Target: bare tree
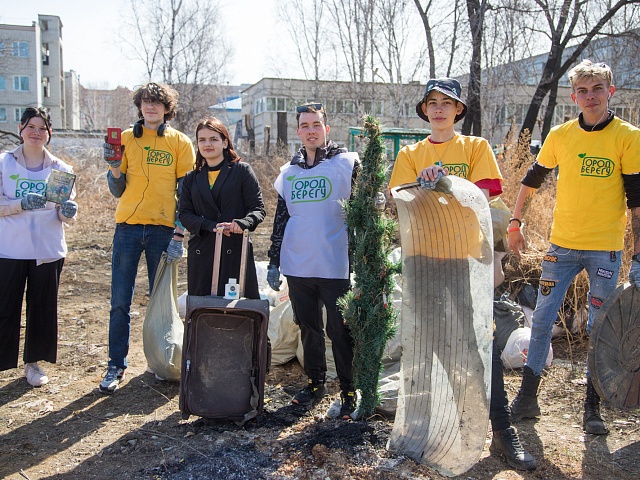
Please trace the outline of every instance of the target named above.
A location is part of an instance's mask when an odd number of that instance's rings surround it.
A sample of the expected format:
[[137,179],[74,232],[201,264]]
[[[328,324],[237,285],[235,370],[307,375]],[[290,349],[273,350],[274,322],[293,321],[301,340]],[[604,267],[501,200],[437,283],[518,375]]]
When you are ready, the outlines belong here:
[[177,128],[183,130],[188,129],[198,116],[202,116],[208,112],[208,107],[218,101],[215,89],[209,85],[220,84],[227,78],[225,66],[230,52],[225,42],[220,17],[216,3],[208,0],[131,0],[131,20],[128,25],[134,33],[134,39],[124,40],[132,49],[137,59],[144,63],[148,79],[174,85],[181,95],[178,113],[174,122]]
[[[294,17],[295,21],[286,21],[289,34],[295,45],[300,65],[306,79],[315,81],[315,85],[322,77],[321,72],[323,65],[323,54],[326,48],[330,48],[330,41],[327,32],[326,21],[328,17],[328,12],[325,6],[325,2],[321,0],[314,0],[302,2],[297,0],[287,0],[278,4],[280,17],[289,19]],[[314,91],[312,95],[315,99],[319,93]]]
[[481,100],[482,46],[485,14],[489,6],[486,0],[467,0],[467,8],[472,41],[472,57],[471,57],[467,97],[468,113],[463,120],[462,133],[467,135],[471,133],[477,136],[481,136],[482,132],[482,126],[481,121],[482,115]]
[[[545,117],[542,132],[542,140],[546,137],[551,126],[557,92],[558,81],[579,58],[593,39],[600,33],[603,28],[620,10],[627,6],[640,3],[640,0],[618,0],[611,4],[598,16],[593,13],[597,7],[601,4],[601,0],[534,0],[545,20],[548,28],[547,33],[551,42],[548,56],[543,68],[541,76],[523,122],[520,135],[532,131],[535,125],[545,97],[552,92],[551,101],[545,111]],[[569,43],[577,40],[579,42],[565,59],[563,55]]]
[[393,0],[379,0],[374,17],[375,27],[374,34],[376,39],[374,46],[380,68],[375,69],[376,77],[386,85],[390,102],[390,113],[395,127],[406,126],[409,113],[407,109],[407,90],[405,82],[407,78],[412,79],[421,73],[425,63],[424,50],[419,51],[415,59],[409,59],[409,45],[414,46],[416,42],[411,33],[412,16],[406,3]]
[[364,101],[372,97],[374,92],[365,92],[365,82],[374,80],[373,22],[376,0],[332,0],[329,4],[329,10],[336,26],[335,33],[338,39],[340,48],[344,56],[345,64],[352,87],[354,100],[358,111],[362,113]]
[[80,88],[80,96],[81,128],[87,130],[104,130],[108,127],[117,127],[126,128],[137,120],[137,112],[132,100],[132,92],[127,88],[123,87],[119,87],[113,90],[107,89],[86,88],[82,85]]
[[428,0],[428,1],[423,8],[420,0],[414,0],[414,3],[418,11],[420,17],[422,21],[425,32],[429,62],[429,74],[430,78],[436,78],[436,66],[435,51],[433,39],[432,30],[427,13],[431,8],[434,0]]

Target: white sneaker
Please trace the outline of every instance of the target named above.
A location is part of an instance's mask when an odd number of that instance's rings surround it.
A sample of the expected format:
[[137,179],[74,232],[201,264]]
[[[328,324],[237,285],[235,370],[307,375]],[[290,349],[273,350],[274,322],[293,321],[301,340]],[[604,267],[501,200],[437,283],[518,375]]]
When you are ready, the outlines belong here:
[[27,382],[31,385],[35,387],[40,387],[43,385],[48,383],[49,381],[48,377],[42,368],[36,362],[25,364],[25,374]]
[[107,394],[111,394],[115,392],[118,388],[121,381],[124,380],[125,373],[123,368],[117,367],[113,365],[108,366],[102,381],[101,382],[99,387],[101,392]]

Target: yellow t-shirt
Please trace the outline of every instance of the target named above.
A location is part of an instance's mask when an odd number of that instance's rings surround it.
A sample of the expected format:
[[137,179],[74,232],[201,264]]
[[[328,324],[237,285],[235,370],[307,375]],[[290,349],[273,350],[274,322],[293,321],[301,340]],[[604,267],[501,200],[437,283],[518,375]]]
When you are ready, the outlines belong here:
[[440,144],[433,144],[426,138],[419,142],[403,147],[398,154],[389,184],[390,189],[400,185],[415,182],[419,172],[423,169],[436,164],[442,158],[442,166],[449,170],[449,174],[464,178],[474,183],[487,179],[502,179],[495,157],[488,142],[484,138],[457,134],[450,140]]
[[218,176],[219,176],[220,170],[209,170],[208,173],[208,180],[210,188],[212,188]]
[[550,241],[562,247],[581,250],[622,250],[624,243],[624,234],[626,223],[626,206],[624,186],[622,175],[640,172],[640,130],[616,117],[603,130],[591,132],[581,129],[577,119],[565,123],[551,130],[537,158],[538,163],[547,168],[558,168],[556,200]]
[[177,202],[176,197],[177,179],[183,177],[194,168],[195,157],[192,143],[186,135],[168,126],[164,136],[157,136],[157,132],[143,127],[143,135],[139,138],[134,137],[132,129],[122,132],[122,141],[125,148],[121,166],[122,172],[126,174],[126,187],[118,202],[115,217],[117,223],[174,226]]

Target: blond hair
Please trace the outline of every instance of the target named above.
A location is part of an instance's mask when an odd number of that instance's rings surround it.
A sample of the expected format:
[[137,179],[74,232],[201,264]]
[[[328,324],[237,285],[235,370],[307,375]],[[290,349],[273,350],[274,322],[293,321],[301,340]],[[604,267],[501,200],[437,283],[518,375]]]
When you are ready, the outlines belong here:
[[606,63],[592,63],[590,60],[586,59],[574,67],[568,72],[568,76],[574,91],[575,91],[576,85],[582,81],[587,80],[601,80],[606,81],[610,87],[613,81],[613,76],[611,68]]

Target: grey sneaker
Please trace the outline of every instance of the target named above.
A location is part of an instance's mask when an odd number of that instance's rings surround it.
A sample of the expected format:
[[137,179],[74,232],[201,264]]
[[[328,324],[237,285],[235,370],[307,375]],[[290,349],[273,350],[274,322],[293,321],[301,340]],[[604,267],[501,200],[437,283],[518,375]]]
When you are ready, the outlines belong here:
[[112,365],[108,366],[107,370],[101,382],[99,387],[101,392],[107,394],[111,394],[115,392],[118,388],[119,384],[124,378],[124,369]]

